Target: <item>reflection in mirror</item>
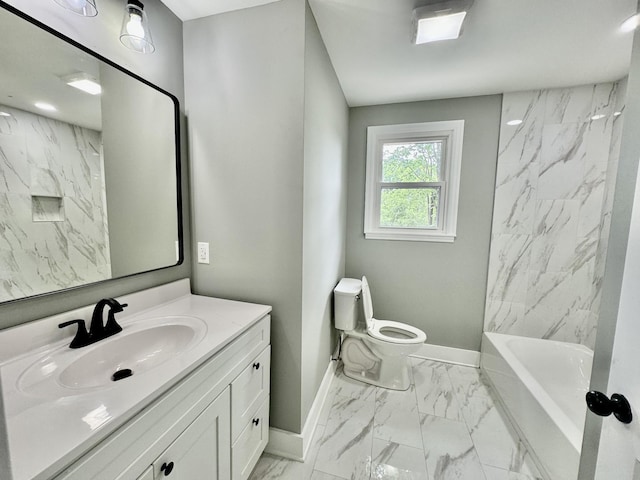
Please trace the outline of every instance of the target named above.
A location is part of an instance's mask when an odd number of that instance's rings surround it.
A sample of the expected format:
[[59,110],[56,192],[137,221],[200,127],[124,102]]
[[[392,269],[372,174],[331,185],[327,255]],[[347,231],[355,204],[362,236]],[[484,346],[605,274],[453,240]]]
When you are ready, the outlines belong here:
[[0,2],[0,65],[0,164],[0,303],[174,265],[181,259],[180,231],[177,100],[169,94],[28,20]]

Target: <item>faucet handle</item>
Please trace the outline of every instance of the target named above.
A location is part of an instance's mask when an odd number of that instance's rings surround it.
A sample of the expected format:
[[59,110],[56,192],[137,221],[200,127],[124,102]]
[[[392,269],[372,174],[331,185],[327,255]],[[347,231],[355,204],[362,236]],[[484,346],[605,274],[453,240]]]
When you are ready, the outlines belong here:
[[129,304],[121,304],[115,300],[113,300],[114,304],[109,310],[106,323],[104,328],[105,336],[110,336],[118,333],[122,331],[122,327],[118,324],[115,318],[115,313],[122,312]]
[[75,320],[67,321],[62,323],[58,325],[58,328],[63,328],[78,323],[78,328],[76,334],[74,338],[71,342],[69,346],[71,348],[80,348],[92,343],[88,332],[87,331],[85,321],[82,319],[77,319]]

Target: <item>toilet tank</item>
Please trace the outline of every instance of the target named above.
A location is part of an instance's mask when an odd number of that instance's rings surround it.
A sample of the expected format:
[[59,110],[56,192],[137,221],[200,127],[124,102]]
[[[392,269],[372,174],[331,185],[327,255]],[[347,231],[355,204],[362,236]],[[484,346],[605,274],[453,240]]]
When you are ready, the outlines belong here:
[[355,329],[357,324],[359,307],[358,301],[360,297],[362,283],[360,279],[343,278],[334,289],[335,328],[341,330],[349,331]]

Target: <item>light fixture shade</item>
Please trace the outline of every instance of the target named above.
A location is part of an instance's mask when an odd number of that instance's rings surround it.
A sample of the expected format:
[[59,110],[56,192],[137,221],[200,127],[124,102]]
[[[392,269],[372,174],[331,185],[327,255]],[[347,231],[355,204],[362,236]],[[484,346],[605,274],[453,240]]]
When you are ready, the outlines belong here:
[[77,14],[88,17],[93,17],[97,15],[98,11],[96,5],[95,0],[54,0],[57,4]]
[[153,53],[155,49],[144,6],[139,0],[127,0],[120,36],[120,41],[127,47],[139,53]]
[[417,8],[413,11],[412,34],[412,41],[416,44],[421,44],[444,40],[456,39],[460,36],[462,29],[462,25],[468,11],[473,4],[473,0],[444,0],[430,3]]

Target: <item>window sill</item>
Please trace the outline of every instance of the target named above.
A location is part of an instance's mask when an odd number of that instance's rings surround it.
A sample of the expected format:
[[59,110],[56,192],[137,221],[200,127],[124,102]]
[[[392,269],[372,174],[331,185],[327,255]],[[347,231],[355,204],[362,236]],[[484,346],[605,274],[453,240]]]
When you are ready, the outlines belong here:
[[412,233],[402,232],[365,232],[365,239],[370,240],[381,240],[404,241],[419,241],[426,242],[449,243],[453,243],[455,239],[455,234],[435,233],[430,233],[416,232]]

